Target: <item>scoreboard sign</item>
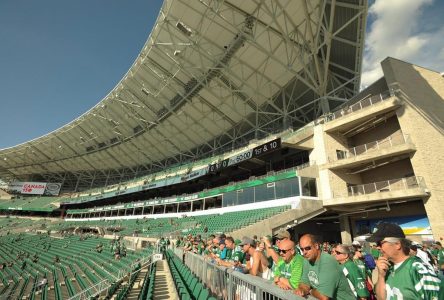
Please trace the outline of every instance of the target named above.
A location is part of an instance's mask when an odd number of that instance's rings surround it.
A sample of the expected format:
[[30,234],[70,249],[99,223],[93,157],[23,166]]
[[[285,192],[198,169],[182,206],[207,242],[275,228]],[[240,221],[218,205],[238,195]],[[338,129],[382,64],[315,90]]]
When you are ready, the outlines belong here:
[[253,158],[260,156],[273,151],[280,148],[281,146],[281,139],[279,138],[254,148],[253,149]]
[[236,155],[213,164],[209,165],[208,169],[209,173],[215,173],[220,170],[239,163],[250,159],[264,155],[273,151],[281,147],[281,139],[279,138],[256,147],[252,149],[247,150]]

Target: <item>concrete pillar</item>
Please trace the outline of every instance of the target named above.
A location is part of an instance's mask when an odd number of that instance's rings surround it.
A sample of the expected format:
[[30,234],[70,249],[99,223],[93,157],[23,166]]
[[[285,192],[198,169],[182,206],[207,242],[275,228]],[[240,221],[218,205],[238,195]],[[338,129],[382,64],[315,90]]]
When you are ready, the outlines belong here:
[[349,218],[348,216],[341,216],[339,219],[340,222],[341,238],[343,244],[351,245],[352,241]]

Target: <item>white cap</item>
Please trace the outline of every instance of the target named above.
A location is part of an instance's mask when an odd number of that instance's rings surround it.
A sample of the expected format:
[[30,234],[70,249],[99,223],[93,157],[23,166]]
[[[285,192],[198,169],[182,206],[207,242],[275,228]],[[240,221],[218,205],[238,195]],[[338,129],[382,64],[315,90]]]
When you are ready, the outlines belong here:
[[353,240],[352,245],[361,246],[359,241],[354,241]]

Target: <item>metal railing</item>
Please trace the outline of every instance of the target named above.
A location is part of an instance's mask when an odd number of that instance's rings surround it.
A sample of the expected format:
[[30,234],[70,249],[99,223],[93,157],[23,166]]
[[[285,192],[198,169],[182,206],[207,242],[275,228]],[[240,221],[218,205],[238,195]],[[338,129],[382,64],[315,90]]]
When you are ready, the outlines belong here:
[[369,194],[374,193],[394,191],[405,190],[415,188],[421,188],[425,189],[427,188],[423,177],[419,176],[411,176],[413,177],[408,177],[376,182],[372,183],[364,184],[353,186],[348,186],[348,196],[356,196]]
[[[241,273],[233,269],[215,265],[203,257],[190,252],[184,252],[179,248],[175,248],[174,251],[177,256],[182,259],[184,257],[186,266],[202,281],[202,283],[210,289],[212,294],[218,299],[231,300],[236,300],[240,299],[244,300],[301,300],[305,298],[297,296],[290,291],[281,289],[269,281],[256,276]],[[311,297],[307,299],[315,299]]]
[[[144,257],[140,261],[136,262],[131,265],[132,271],[129,272],[124,270],[119,271],[118,275],[113,277],[115,277],[115,283],[111,282],[107,279],[105,279],[96,284],[91,286],[68,299],[71,300],[88,300],[111,288],[113,284],[114,284],[122,280],[126,276],[130,277],[139,270],[143,268],[148,267],[148,273],[150,272],[152,264],[162,259],[162,255],[158,253],[155,253],[150,256]],[[139,263],[140,267],[136,271],[136,267]]]
[[91,286],[77,294],[68,299],[71,300],[87,300],[91,299],[91,297],[98,295],[104,291],[108,290],[111,286],[112,284],[106,279],[104,279],[96,284]]
[[393,96],[393,92],[391,92],[387,91],[377,95],[370,95],[367,97],[352,105],[344,107],[337,111],[328,114],[324,116],[324,122],[328,122],[360,110],[362,109],[373,105],[389,98]]
[[384,139],[375,141],[361,145],[348,149],[336,152],[336,158],[330,159],[330,161],[335,161],[349,158],[364,154],[371,151],[389,148],[399,145],[408,143],[411,141],[409,136],[405,134],[396,134],[388,137]]

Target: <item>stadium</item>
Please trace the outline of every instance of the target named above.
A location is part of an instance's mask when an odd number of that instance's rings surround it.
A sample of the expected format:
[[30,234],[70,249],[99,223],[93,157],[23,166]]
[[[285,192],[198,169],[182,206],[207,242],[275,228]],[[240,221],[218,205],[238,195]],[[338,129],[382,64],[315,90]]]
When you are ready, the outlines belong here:
[[351,244],[353,240],[364,241],[380,222],[392,222],[400,225],[408,238],[421,243],[439,241],[444,237],[443,183],[444,79],[440,73],[390,57],[381,62],[383,77],[360,91],[362,61],[368,5],[366,0],[316,1],[189,1],[165,0],[152,31],[134,63],[118,84],[90,110],[64,126],[43,136],[0,151],[0,288],[0,299],[303,299],[259,279],[213,264],[173,246],[176,241],[191,235],[203,238],[223,234],[240,240],[245,236],[274,236],[285,228],[296,241],[303,233],[317,234],[325,241]]

